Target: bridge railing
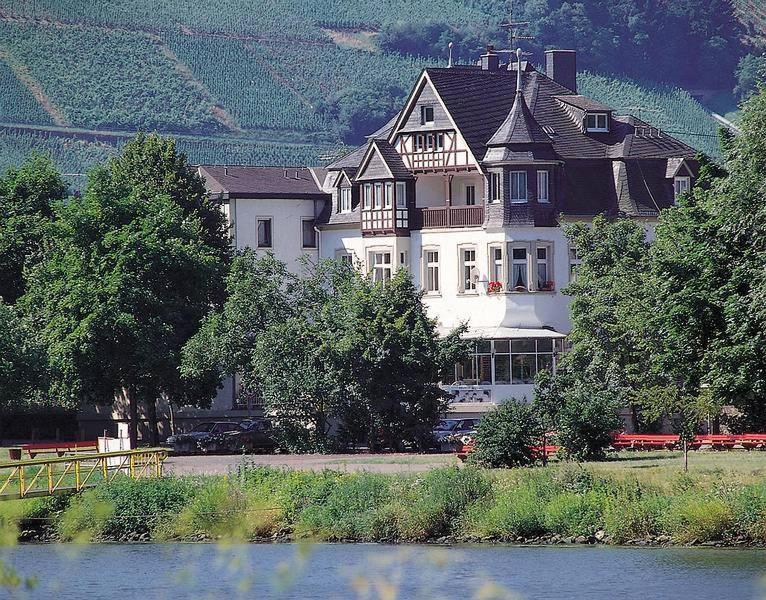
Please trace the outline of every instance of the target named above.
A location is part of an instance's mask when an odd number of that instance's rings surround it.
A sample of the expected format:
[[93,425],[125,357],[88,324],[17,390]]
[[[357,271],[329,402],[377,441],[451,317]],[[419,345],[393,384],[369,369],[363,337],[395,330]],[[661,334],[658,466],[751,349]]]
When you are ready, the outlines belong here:
[[125,451],[75,454],[70,456],[51,458],[41,458],[0,462],[0,500],[16,499],[70,492],[77,492],[100,483],[112,481],[121,474],[134,479],[154,478],[162,476],[162,464],[167,456],[167,451],[163,447]]

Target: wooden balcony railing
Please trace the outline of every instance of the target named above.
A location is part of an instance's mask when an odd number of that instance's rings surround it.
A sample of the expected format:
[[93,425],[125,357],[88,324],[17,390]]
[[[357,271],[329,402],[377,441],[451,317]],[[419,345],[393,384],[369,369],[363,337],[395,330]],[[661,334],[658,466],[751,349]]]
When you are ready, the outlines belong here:
[[454,206],[450,207],[444,206],[442,207],[427,207],[420,209],[420,224],[423,229],[432,228],[456,228],[480,226],[484,223],[484,211],[483,206]]

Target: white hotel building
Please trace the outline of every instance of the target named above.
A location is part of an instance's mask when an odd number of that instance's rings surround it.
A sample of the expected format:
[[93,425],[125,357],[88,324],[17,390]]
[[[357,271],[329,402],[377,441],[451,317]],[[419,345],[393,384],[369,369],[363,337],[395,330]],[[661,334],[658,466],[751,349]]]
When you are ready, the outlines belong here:
[[[588,220],[598,214],[639,218],[650,230],[659,213],[692,184],[698,168],[693,149],[632,116],[617,116],[610,108],[576,93],[575,52],[556,50],[546,52],[546,73],[538,72],[526,61],[504,65],[490,48],[477,65],[424,69],[401,111],[362,146],[324,169],[200,166],[211,194],[222,201],[237,249],[249,246],[272,252],[292,266],[300,255],[350,260],[383,282],[399,269],[408,269],[425,294],[425,302],[444,333],[465,321],[477,343],[471,360],[456,366],[454,380],[442,382],[454,395],[452,412],[473,417],[508,397],[531,398],[536,371],[555,367],[570,326],[567,297],[562,292],[577,268],[577,251],[569,246],[560,226],[561,221]],[[206,415],[234,417],[258,409],[238,397],[235,383],[228,382]],[[199,411],[186,411],[189,417],[202,415]]]

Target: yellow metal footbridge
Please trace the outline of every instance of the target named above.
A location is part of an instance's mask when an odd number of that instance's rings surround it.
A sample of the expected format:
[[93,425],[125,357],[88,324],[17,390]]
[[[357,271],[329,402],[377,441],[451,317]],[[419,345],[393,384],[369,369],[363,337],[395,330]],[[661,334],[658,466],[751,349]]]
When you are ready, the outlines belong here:
[[104,482],[109,482],[121,476],[139,479],[161,477],[163,461],[167,458],[167,451],[161,448],[139,449],[140,450],[74,454],[66,457],[40,458],[0,462],[0,501],[51,495],[62,493],[78,492]]

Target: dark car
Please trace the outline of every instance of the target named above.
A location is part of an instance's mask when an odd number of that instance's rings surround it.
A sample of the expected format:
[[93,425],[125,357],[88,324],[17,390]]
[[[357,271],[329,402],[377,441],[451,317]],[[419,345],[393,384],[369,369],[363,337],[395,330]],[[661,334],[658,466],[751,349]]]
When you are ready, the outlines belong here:
[[244,431],[238,423],[229,421],[218,421],[216,422],[204,422],[195,426],[191,431],[169,436],[166,441],[166,445],[170,447],[177,453],[193,453],[217,451],[219,445],[221,436],[227,436],[233,433]]
[[245,453],[273,451],[277,446],[271,421],[267,419],[255,419],[243,422],[240,430],[213,436],[204,443],[213,451],[239,453]]
[[451,451],[463,437],[475,435],[476,427],[480,419],[469,418],[464,419],[442,419],[432,432],[435,447],[445,451]]

